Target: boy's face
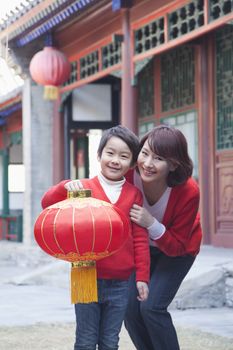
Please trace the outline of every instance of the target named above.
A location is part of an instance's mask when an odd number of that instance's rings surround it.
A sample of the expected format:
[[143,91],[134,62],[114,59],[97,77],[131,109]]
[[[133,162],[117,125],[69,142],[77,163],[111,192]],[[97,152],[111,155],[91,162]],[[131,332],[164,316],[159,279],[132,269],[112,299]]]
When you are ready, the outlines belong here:
[[102,174],[108,179],[113,181],[117,181],[122,180],[123,177],[131,167],[132,157],[132,153],[127,144],[121,139],[113,135],[108,141],[103,149],[101,157],[97,156],[100,163],[101,169]]

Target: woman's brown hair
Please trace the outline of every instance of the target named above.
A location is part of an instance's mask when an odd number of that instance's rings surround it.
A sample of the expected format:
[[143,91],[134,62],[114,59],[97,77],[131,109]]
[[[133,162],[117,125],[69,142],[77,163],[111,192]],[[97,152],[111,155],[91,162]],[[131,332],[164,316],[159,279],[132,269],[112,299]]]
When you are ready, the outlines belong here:
[[170,171],[167,180],[167,184],[170,188],[183,183],[192,175],[193,167],[193,163],[188,154],[188,148],[186,139],[182,132],[178,129],[165,125],[162,125],[155,127],[150,131],[141,139],[140,144],[141,149],[147,140],[151,149],[156,155],[160,156],[170,162],[176,167],[174,171]]

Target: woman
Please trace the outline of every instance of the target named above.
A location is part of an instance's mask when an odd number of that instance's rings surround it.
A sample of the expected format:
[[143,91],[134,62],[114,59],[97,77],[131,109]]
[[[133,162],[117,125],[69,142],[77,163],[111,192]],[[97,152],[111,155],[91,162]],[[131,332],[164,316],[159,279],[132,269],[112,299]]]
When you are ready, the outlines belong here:
[[130,212],[131,220],[136,223],[148,229],[150,240],[151,266],[151,275],[149,287],[149,298],[141,303],[137,298],[137,292],[134,281],[132,281],[132,288],[125,320],[125,324],[129,334],[137,350],[180,350],[176,332],[171,317],[167,309],[175,296],[184,278],[191,267],[200,248],[202,234],[198,212],[199,202],[199,191],[196,181],[191,178],[193,166],[188,154],[186,138],[178,129],[162,125],[155,128],[143,137],[141,141],[141,150],[138,157],[137,168],[132,177],[131,181],[142,191],[144,199],[143,207],[134,204]]

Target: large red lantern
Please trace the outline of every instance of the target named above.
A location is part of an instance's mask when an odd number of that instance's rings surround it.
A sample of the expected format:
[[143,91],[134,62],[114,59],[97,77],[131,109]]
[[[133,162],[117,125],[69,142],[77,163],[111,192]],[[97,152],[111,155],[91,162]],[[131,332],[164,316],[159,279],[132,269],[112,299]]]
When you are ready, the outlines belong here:
[[47,46],[43,50],[36,53],[31,60],[29,68],[31,76],[35,82],[41,85],[45,86],[44,94],[44,98],[53,100],[58,98],[58,87],[66,81],[67,81],[70,75],[70,63],[64,54],[60,51],[53,47]]
[[[71,276],[71,299],[72,303],[82,302],[84,303],[96,301],[98,300],[97,292],[96,273],[95,261],[107,257],[117,252],[124,244],[129,237],[130,229],[129,221],[123,212],[118,208],[107,202],[90,197],[71,197],[46,208],[37,218],[34,229],[35,238],[39,246],[47,253],[52,256],[72,263]],[[87,190],[82,190],[75,195],[80,196],[87,195]]]

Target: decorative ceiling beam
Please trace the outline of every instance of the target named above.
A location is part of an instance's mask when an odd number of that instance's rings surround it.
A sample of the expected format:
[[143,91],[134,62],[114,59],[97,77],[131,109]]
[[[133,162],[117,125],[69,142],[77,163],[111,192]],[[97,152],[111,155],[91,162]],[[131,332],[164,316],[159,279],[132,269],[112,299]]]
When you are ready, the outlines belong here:
[[125,8],[131,8],[133,5],[133,0],[112,0],[112,10],[115,11]]
[[[28,12],[18,19],[13,16],[8,18],[0,27],[0,40],[6,39],[10,40],[17,38],[17,46],[23,46],[40,36],[49,31],[56,26],[60,24],[79,12],[88,6],[97,1],[98,0],[48,0],[40,2],[42,0],[36,0],[34,7],[31,6]],[[11,18],[13,18],[15,22],[11,23]]]
[[4,109],[0,110],[0,127],[6,124],[7,120],[8,116],[9,117],[15,112],[22,109],[22,101],[20,101],[20,102],[9,105]]
[[7,106],[4,110],[0,110],[0,117],[6,117],[10,115],[14,112],[22,108],[22,103],[20,100],[20,102]]
[[50,31],[55,27],[68,20],[73,16],[75,15],[92,3],[96,2],[98,0],[78,0],[62,9],[61,11],[57,12],[52,16],[51,15],[47,17],[49,19],[42,21],[42,23],[41,24],[36,26],[32,31],[28,32],[24,35],[21,34],[20,39],[16,40],[16,44],[19,48],[20,47],[24,46],[33,40]]
[[[8,99],[6,95],[4,101],[3,100],[0,104],[0,111],[7,109],[8,107],[13,105],[16,104],[22,100],[22,94],[20,93],[13,97],[11,97],[9,96]],[[9,95],[11,94],[7,94]]]

